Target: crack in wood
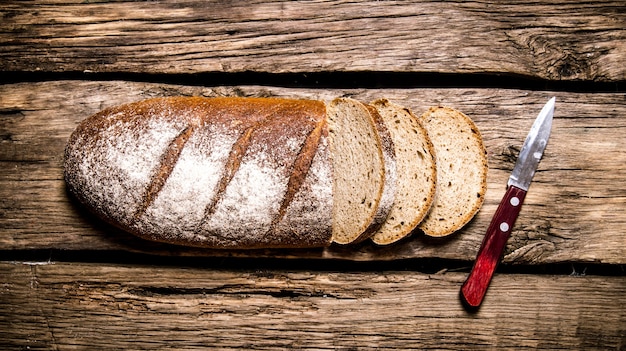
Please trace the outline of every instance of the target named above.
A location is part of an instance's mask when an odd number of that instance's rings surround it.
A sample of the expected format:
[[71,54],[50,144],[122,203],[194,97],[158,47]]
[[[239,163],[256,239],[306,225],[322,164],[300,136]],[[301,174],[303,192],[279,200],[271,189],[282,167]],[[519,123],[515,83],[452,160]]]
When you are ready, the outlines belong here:
[[0,116],[7,116],[18,115],[22,117],[25,117],[24,110],[17,108],[13,108],[9,107],[7,108],[0,108]]
[[44,307],[47,304],[42,300],[40,295],[38,291],[40,285],[37,267],[40,263],[35,264],[29,264],[30,268],[29,294],[31,299],[35,301],[37,311],[43,320],[46,332],[49,336],[50,346],[52,350],[58,350],[58,344],[55,335],[54,330],[51,325],[49,315],[44,311]]
[[360,298],[356,296],[346,296],[320,291],[311,291],[304,289],[296,289],[282,288],[276,289],[268,288],[267,290],[259,289],[252,289],[246,285],[234,285],[230,284],[214,288],[191,288],[169,287],[134,287],[127,290],[128,293],[137,296],[146,297],[183,296],[229,295],[240,296],[243,294],[247,295],[266,296],[277,298],[298,298],[302,297],[309,298],[315,297],[322,298],[329,298],[341,300],[352,300]]
[[556,246],[555,244],[549,241],[545,240],[539,240],[523,246],[504,256],[503,261],[511,263],[520,264],[528,264],[540,262],[542,255],[555,250]]

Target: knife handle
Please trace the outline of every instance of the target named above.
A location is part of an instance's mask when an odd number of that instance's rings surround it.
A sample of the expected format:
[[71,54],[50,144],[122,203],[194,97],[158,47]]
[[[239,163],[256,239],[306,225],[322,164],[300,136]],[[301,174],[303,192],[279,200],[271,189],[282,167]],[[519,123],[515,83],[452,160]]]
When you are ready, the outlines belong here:
[[462,285],[461,292],[462,297],[467,304],[472,307],[478,307],[481,303],[489,285],[494,272],[501,258],[505,246],[516,219],[519,213],[527,191],[514,186],[509,186],[495,213],[489,226],[480,248],[474,265],[465,283]]

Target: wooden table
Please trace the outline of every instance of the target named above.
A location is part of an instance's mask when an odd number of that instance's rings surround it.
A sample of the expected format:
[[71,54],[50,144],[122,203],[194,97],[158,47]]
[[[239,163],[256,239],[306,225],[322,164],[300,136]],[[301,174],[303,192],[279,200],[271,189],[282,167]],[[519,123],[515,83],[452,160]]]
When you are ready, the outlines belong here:
[[[487,2],[215,1],[167,0],[151,2],[67,1],[28,2],[4,1],[0,8],[0,349],[232,349],[569,349],[621,350],[626,348],[626,147],[626,5],[618,1],[521,2],[516,5]],[[225,251],[192,249],[145,242],[94,219],[67,196],[63,179],[62,159],[65,142],[79,121],[104,108],[150,97],[171,95],[238,96],[274,96],[324,99],[347,95],[366,102],[384,96],[419,113],[438,103],[458,108],[475,120],[485,140],[490,164],[486,202],[476,218],[458,234],[435,241],[416,232],[410,239],[386,248],[370,244],[314,250]],[[526,134],[540,108],[553,95],[558,100],[551,139],[483,306],[476,313],[464,309],[458,296]]]

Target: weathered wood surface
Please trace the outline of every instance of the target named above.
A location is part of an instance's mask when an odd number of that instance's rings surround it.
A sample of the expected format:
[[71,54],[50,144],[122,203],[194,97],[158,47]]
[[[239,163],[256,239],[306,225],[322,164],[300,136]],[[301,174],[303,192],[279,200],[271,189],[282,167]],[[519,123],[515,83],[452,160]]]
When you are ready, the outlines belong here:
[[[626,279],[619,265],[626,263],[626,186],[626,94],[618,87],[626,81],[626,5],[621,1],[491,2],[369,1],[165,1],[49,1],[41,2],[3,1],[0,5],[0,304],[0,349],[231,349],[548,349],[623,350],[626,346]],[[104,108],[149,97],[172,95],[245,95],[328,99],[345,95],[366,101],[385,96],[418,112],[440,103],[461,109],[476,121],[487,144],[490,166],[486,203],[473,222],[456,235],[437,241],[418,234],[396,245],[381,248],[368,243],[354,247],[305,250],[218,251],[184,248],[146,242],[101,223],[68,198],[62,176],[62,156],[67,138],[79,121]],[[541,105],[552,95],[557,95],[557,110],[551,139],[503,258],[525,273],[556,272],[567,262],[578,262],[608,276],[525,274],[496,274],[481,310],[473,314],[463,309],[457,293],[467,273],[445,272],[430,275],[413,270],[435,271],[449,266],[468,268],[474,258],[524,138]],[[472,79],[494,75],[500,88],[472,88]],[[238,86],[226,80],[245,76],[264,86]],[[67,262],[23,262],[46,253]],[[315,77],[322,77],[336,89],[315,89]],[[392,89],[398,78],[430,79],[400,84],[408,89]],[[305,87],[285,81],[299,76],[311,77]],[[199,86],[133,82],[159,80]],[[462,85],[465,89],[445,86],[451,77]],[[253,72],[242,74],[210,74],[206,72]],[[269,257],[316,259],[265,260]],[[223,256],[246,257],[250,260],[227,259]],[[358,89],[380,85],[385,89]],[[572,92],[583,85],[585,93]],[[295,88],[274,87],[286,83]]]
[[496,276],[482,308],[476,313],[465,312],[458,297],[458,288],[465,276],[459,273],[444,273],[429,275],[412,272],[369,272],[347,273],[333,272],[232,270],[161,267],[129,267],[114,265],[17,263],[1,262],[0,267],[0,346],[3,350],[46,349],[54,350],[199,349],[205,347],[255,349],[371,349],[510,350],[543,349],[618,350],[626,346],[626,277],[506,275]]
[[5,1],[0,5],[0,71],[70,71],[178,73],[255,71],[260,72],[381,71],[404,72],[482,73],[500,73],[554,80],[621,81],[626,80],[626,7],[623,1],[558,1],[547,2],[525,1],[511,5],[504,2],[355,1],[206,1],[193,0],[141,3],[130,1],[55,1],[41,2]]
[[[354,260],[388,260],[419,257],[470,260],[474,258],[490,219],[505,189],[506,181],[525,136],[543,103],[552,95],[557,95],[557,110],[551,139],[506,250],[504,262],[530,264],[565,262],[626,263],[626,187],[626,151],[623,147],[626,133],[626,99],[623,93],[592,93],[540,92],[506,89],[379,89],[325,90],[243,86],[207,88],[117,81],[109,82],[57,81],[53,82],[8,84],[0,86],[0,248],[6,250],[51,249],[74,250],[118,250],[169,255],[335,258]],[[490,165],[486,202],[475,220],[457,234],[441,240],[428,239],[418,234],[400,244],[387,247],[377,247],[370,243],[348,248],[337,247],[321,250],[230,251],[189,249],[149,243],[109,227],[85,212],[68,198],[62,177],[62,157],[66,140],[79,121],[106,107],[154,96],[191,94],[208,96],[223,95],[278,96],[323,99],[346,95],[365,101],[385,96],[420,113],[431,105],[442,104],[459,108],[475,120],[485,139]]]

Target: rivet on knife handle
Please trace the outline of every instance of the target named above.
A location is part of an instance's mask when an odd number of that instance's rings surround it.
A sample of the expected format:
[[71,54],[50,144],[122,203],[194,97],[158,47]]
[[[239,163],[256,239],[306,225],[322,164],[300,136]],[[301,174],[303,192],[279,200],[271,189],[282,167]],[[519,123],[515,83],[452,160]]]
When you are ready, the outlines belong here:
[[507,190],[496,211],[480,247],[476,260],[468,278],[461,288],[461,296],[468,305],[472,307],[480,306],[502,254],[508,238],[518,215],[532,179],[545,150],[550,135],[555,106],[555,100],[554,96],[544,106],[535,120],[519,154],[516,164],[509,179]]
[[521,208],[526,193],[527,192],[514,186],[510,186],[507,190],[494,215],[478,253],[476,261],[472,270],[468,278],[462,287],[461,292],[464,299],[467,304],[472,307],[478,307],[481,303],[486,292],[494,272],[499,262],[508,238]]

